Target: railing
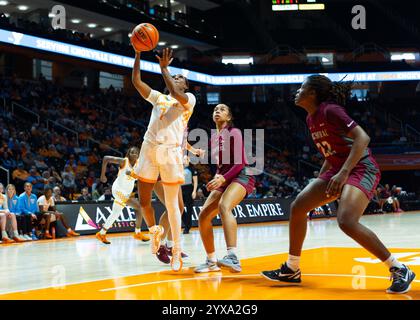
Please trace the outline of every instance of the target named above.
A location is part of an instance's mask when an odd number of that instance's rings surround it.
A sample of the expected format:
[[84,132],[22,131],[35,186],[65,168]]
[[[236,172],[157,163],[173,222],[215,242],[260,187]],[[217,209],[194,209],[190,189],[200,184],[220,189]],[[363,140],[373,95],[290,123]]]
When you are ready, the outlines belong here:
[[10,182],[10,174],[9,170],[1,166],[0,165],[0,170],[4,171],[6,173],[7,179],[7,184],[6,184],[7,186]]
[[409,133],[414,133],[412,134],[418,137],[414,140],[417,141],[415,142],[420,141],[420,132],[417,130],[412,126],[408,124],[406,124],[405,127],[405,133],[407,136],[411,134]]
[[122,157],[123,157],[123,153],[120,151],[116,149],[102,143],[98,141],[91,138],[90,138],[88,139],[87,140],[87,147],[90,148],[91,148],[91,143],[98,145],[98,146],[105,145],[107,149],[111,150]]
[[304,54],[287,45],[277,45],[277,46],[270,50],[264,57],[260,59],[259,63],[267,63],[273,58],[278,56],[291,55],[295,56],[296,57],[302,62],[306,61],[305,60]]
[[[114,114],[116,114],[116,112],[107,108],[106,108],[102,106],[97,106],[101,109],[109,113],[109,120],[112,120]],[[128,121],[136,125],[138,125],[144,128],[145,129],[147,129],[147,126],[143,123],[139,121],[133,120],[128,118]]]
[[352,53],[353,60],[354,60],[359,56],[365,53],[374,52],[380,53],[386,58],[388,58],[390,55],[389,51],[379,46],[375,43],[366,43],[355,49]]
[[404,132],[404,126],[402,121],[390,113],[388,113],[388,119],[390,126],[395,125],[395,127],[399,127],[401,134],[405,133]]
[[6,98],[3,98],[2,101],[3,101],[2,106],[2,111],[3,115],[6,115],[7,111],[6,107],[7,109],[6,102]]
[[40,122],[40,115],[37,113],[15,102],[12,102],[11,106],[11,110],[14,115],[15,113],[15,108],[19,108],[30,114],[35,116],[37,119],[37,123],[39,126]]
[[76,136],[77,145],[79,145],[79,134],[78,132],[63,125],[55,121],[47,119],[47,129],[50,129],[50,123],[54,126],[56,126],[62,128],[67,131]]

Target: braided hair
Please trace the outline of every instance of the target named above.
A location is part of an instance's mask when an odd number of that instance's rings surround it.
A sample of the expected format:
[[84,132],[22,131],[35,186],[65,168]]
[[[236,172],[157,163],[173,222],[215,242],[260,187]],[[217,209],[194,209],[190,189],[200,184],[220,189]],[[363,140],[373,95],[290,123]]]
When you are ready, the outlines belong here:
[[323,75],[312,75],[307,78],[306,82],[308,87],[312,89],[316,92],[318,103],[326,102],[326,101],[336,103],[344,107],[350,95],[353,84],[351,83],[337,82],[333,82],[327,77]]

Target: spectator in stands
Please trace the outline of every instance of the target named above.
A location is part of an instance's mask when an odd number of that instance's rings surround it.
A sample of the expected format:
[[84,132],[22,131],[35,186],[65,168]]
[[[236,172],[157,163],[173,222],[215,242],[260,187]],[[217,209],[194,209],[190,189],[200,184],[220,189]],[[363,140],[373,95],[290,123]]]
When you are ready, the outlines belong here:
[[63,185],[64,189],[63,192],[66,197],[70,197],[72,200],[76,187],[75,180],[75,176],[72,170],[72,167],[66,165],[65,170],[62,174],[63,181]]
[[81,190],[82,194],[77,198],[77,201],[91,201],[92,199],[92,198],[89,193],[89,191],[87,187],[85,187]]
[[62,202],[67,201],[65,197],[61,196],[61,190],[59,186],[55,186],[53,189],[53,197],[55,202]]
[[16,168],[16,161],[8,154],[10,153],[4,152],[1,161],[1,165],[5,168],[9,170],[12,170],[15,166]]
[[9,212],[8,217],[11,221],[12,229],[13,233],[13,237],[12,237],[15,242],[22,242],[27,241],[32,239],[28,238],[27,238],[22,235],[19,234],[19,230],[22,230],[19,226],[18,217],[20,213],[20,211],[18,205],[18,199],[16,195],[16,190],[14,185],[13,184],[9,184],[6,188],[6,195],[7,205]]
[[44,190],[44,195],[40,196],[37,201],[38,208],[40,213],[39,218],[39,225],[44,224],[45,231],[44,238],[47,239],[51,239],[53,238],[50,233],[50,223],[55,220],[55,216],[52,214],[55,213],[49,209],[54,206],[54,200],[52,197],[52,190],[48,187],[47,186]]
[[247,198],[250,198],[257,199],[261,198],[261,194],[257,193],[257,189],[255,188],[254,188],[251,194],[249,194]]
[[394,185],[391,190],[391,195],[393,202],[393,206],[394,212],[403,212],[403,211],[400,206],[400,202],[398,198],[401,192],[401,188],[398,188],[398,187]]
[[18,198],[16,195],[16,190],[14,185],[10,184],[7,187],[7,195],[8,205],[9,211],[13,212],[16,216],[18,230],[22,238],[27,241],[32,241],[32,239],[29,235],[31,231],[31,217],[28,215],[23,215],[21,210],[19,206]]
[[378,187],[375,191],[373,196],[368,206],[365,211],[367,213],[378,213],[380,208],[381,208],[380,203],[381,203],[380,198],[379,192],[379,188]]
[[45,181],[45,179],[40,176],[36,171],[35,169],[32,169],[29,171],[30,175],[27,179],[27,182],[31,183],[33,187],[33,193],[38,194],[42,193],[44,187]]
[[99,197],[98,201],[109,201],[113,200],[111,189],[112,188],[107,187],[106,189],[105,187],[104,194],[100,197]]
[[391,197],[391,193],[389,184],[386,184],[384,188],[377,190],[379,191],[380,199],[380,212],[383,212],[383,208],[387,200]]
[[57,221],[61,221],[64,227],[67,231],[67,237],[79,236],[80,235],[71,229],[63,213],[59,212],[56,210],[54,198],[52,196],[54,191],[48,187],[44,189],[44,195],[39,198],[37,202],[40,210],[44,217],[46,221],[45,232],[45,238],[49,239],[53,238],[52,237],[49,232],[50,220],[54,217]]
[[56,183],[62,183],[62,178],[61,178],[59,173],[57,171],[54,166],[53,166],[48,169],[50,174],[50,176],[55,178]]
[[299,188],[299,184],[298,183],[293,176],[289,176],[284,184],[288,187],[292,189],[292,190],[296,192]]
[[38,240],[38,239],[35,233],[35,229],[31,228],[33,224],[38,222],[40,214],[39,213],[39,209],[37,203],[37,196],[32,193],[32,185],[30,182],[26,182],[24,185],[25,192],[20,195],[18,199],[18,205],[20,209],[22,215],[27,216],[21,220],[23,220],[25,224],[23,229],[24,235],[28,236],[33,240]]
[[12,175],[13,182],[14,181],[18,187],[22,187],[22,190],[24,184],[27,180],[30,175],[27,170],[24,169],[24,166],[21,162],[13,172]]
[[101,183],[99,179],[96,179],[96,180],[92,187],[92,199],[94,200],[98,200],[103,192],[104,188],[102,183]]
[[78,165],[76,160],[74,154],[71,154],[69,160],[67,160],[64,168],[66,171],[66,168],[70,167],[74,174],[75,172],[76,174],[77,166]]
[[[8,209],[7,197],[3,194],[4,190],[4,186],[0,182],[0,228],[2,239],[2,243],[5,244],[14,243],[15,241],[15,240],[10,239],[8,233],[7,235],[6,224],[8,219],[11,219],[13,224],[14,224],[14,230],[16,230],[17,226],[16,219],[14,215],[12,215]],[[16,240],[18,242],[24,242],[24,240],[21,240],[18,234],[14,234],[16,235]]]

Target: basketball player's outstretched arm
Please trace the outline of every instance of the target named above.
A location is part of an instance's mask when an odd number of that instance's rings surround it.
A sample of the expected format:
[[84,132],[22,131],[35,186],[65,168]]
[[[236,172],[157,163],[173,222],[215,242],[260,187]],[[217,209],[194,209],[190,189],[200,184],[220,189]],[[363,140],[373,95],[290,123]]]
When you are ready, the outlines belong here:
[[203,158],[205,153],[205,150],[201,149],[197,149],[191,146],[190,143],[187,142],[186,145],[186,149],[196,156],[200,157],[198,158]]
[[135,60],[132,73],[132,82],[134,86],[143,98],[146,99],[150,96],[151,91],[151,87],[141,80],[140,67],[140,58],[141,52],[136,51],[135,58]]
[[116,164],[120,166],[124,160],[124,158],[109,156],[105,156],[103,159],[100,179],[102,183],[106,183],[107,181],[106,175],[106,170],[108,163]]
[[182,105],[186,105],[188,102],[188,97],[186,93],[182,90],[176,86],[172,76],[169,72],[168,67],[173,59],[172,54],[172,50],[168,48],[164,48],[162,53],[162,57],[155,55],[159,62],[161,68],[161,72],[167,88],[169,91],[172,97],[179,101]]

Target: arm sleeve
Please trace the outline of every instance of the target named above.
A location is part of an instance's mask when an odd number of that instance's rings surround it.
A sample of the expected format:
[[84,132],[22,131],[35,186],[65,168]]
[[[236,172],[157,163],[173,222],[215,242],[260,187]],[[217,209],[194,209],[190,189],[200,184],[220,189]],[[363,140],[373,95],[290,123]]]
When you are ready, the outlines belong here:
[[346,133],[347,133],[353,129],[354,127],[358,126],[358,125],[347,113],[343,107],[335,105],[330,105],[326,110],[326,117],[328,121],[336,126]]
[[161,92],[152,89],[149,95],[146,100],[152,104],[154,106],[155,106],[158,99],[161,94]]
[[[226,181],[230,181],[236,177],[237,177],[241,170],[245,167],[244,154],[244,149],[241,130],[237,129],[232,129],[230,133],[229,142],[230,140],[230,151],[233,147],[233,159],[230,159],[233,161],[233,165],[228,171],[228,172],[223,175]],[[238,155],[242,155],[240,161],[238,161]]]

